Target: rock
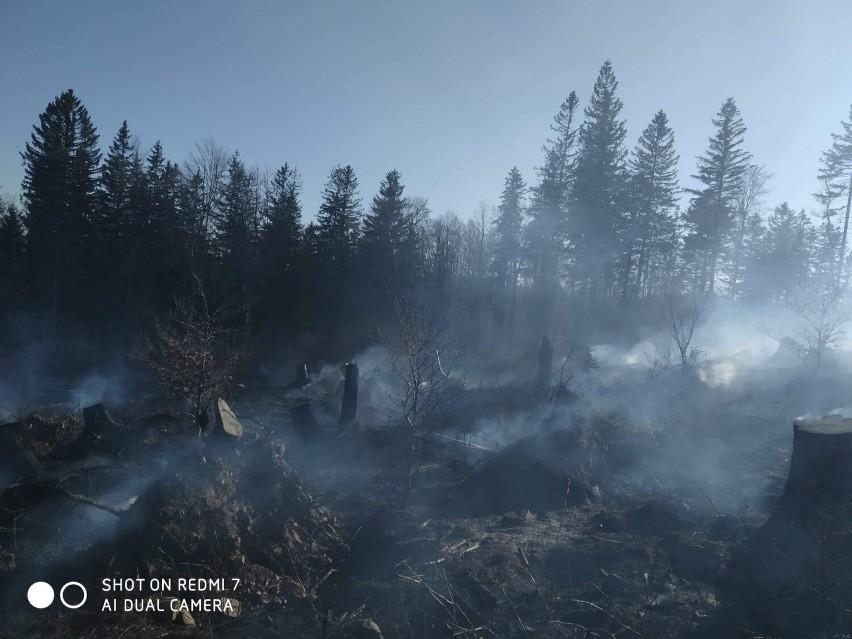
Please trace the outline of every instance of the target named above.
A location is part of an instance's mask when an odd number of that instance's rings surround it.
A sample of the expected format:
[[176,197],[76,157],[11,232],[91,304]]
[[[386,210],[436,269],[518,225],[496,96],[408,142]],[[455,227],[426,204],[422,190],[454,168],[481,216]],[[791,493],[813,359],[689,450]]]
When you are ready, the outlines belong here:
[[244,433],[244,429],[239,420],[223,398],[219,398],[216,403],[214,433],[218,434],[222,434],[237,438],[242,437]]

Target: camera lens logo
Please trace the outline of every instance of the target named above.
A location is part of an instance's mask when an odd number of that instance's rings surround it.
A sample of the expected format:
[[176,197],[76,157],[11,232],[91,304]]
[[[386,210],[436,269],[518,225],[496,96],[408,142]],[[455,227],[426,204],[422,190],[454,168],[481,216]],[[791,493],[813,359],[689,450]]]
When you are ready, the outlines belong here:
[[[66,608],[73,609],[77,609],[83,606],[87,599],[87,590],[80,582],[68,582],[60,589],[59,598],[61,602]],[[50,606],[53,602],[55,598],[55,592],[52,586],[45,582],[34,582],[27,591],[27,598],[30,604],[35,608],[40,609],[44,609]],[[74,588],[78,589],[82,594],[80,601],[76,603],[70,602],[66,599],[66,592],[70,587],[72,594]]]

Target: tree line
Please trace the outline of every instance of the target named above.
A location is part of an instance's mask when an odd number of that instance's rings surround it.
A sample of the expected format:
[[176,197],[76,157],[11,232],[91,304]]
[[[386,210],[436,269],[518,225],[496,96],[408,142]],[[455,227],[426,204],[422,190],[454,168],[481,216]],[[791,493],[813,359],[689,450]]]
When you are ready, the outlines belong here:
[[629,320],[634,311],[674,293],[727,296],[733,299],[782,300],[800,290],[843,287],[848,273],[848,226],[852,193],[852,111],[819,161],[816,215],[781,203],[764,216],[770,173],[754,161],[746,146],[746,126],[733,98],[725,100],[712,120],[713,133],[695,168],[693,189],[681,187],[675,136],[665,111],[655,113],[631,151],[626,147],[627,130],[613,66],[605,62],[583,110],[573,90],[556,113],[540,164],[530,184],[514,166],[507,174],[497,207],[464,220],[452,213],[433,215],[425,199],[406,195],[402,173],[391,169],[365,204],[354,169],[348,165],[331,168],[316,216],[304,222],[299,171],[286,163],[271,174],[247,165],[241,156],[205,139],[181,165],[168,159],[159,141],[144,154],[125,121],[103,155],[89,112],[72,90],[65,91],[45,107],[21,155],[25,171],[20,201],[0,204],[0,317],[9,336],[35,321],[65,344],[83,333],[107,349],[125,349],[198,282],[233,308],[233,325],[254,346],[292,352],[295,344],[319,357],[338,358],[363,347],[394,322],[395,303],[403,296],[420,300],[438,324],[448,327],[476,350],[491,339],[536,336],[547,331],[591,331]]

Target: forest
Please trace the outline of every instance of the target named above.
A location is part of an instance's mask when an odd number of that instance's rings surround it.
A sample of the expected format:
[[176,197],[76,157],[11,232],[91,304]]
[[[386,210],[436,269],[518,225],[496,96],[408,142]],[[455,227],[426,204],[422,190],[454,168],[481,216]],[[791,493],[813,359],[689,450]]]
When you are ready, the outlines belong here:
[[[476,212],[431,211],[428,195],[407,192],[405,170],[390,157],[384,180],[366,186],[344,158],[328,172],[318,211],[303,210],[300,170],[282,156],[280,167],[261,167],[208,137],[186,151],[144,146],[126,120],[114,135],[100,133],[80,96],[68,88],[46,105],[19,153],[25,176],[17,197],[0,193],[0,614],[0,638],[125,636],[510,637],[842,637],[851,632],[852,562],[852,367],[849,363],[849,219],[852,206],[852,112],[825,136],[825,152],[812,160],[817,191],[795,204],[772,201],[772,158],[752,157],[745,120],[732,96],[707,108],[706,120],[689,123],[709,135],[690,175],[681,175],[676,133],[665,110],[654,113],[631,149],[614,67],[606,60],[586,97],[570,89],[554,116],[533,176],[511,167]],[[96,585],[104,578],[214,579],[217,605],[148,615],[175,595],[162,588],[118,612]],[[28,583],[73,581],[90,588],[86,608],[35,612],[21,602]]]
[[557,109],[536,176],[525,176],[509,168],[496,208],[485,205],[473,216],[431,212],[426,198],[406,196],[403,173],[391,168],[380,185],[360,185],[354,167],[341,164],[330,169],[319,211],[302,212],[298,168],[285,163],[274,171],[254,167],[209,139],[200,141],[183,162],[170,160],[159,141],[148,152],[139,147],[126,121],[102,154],[99,134],[80,98],[68,89],[47,105],[21,155],[25,171],[19,203],[5,198],[0,226],[0,293],[5,351],[25,354],[34,334],[50,344],[51,354],[91,366],[95,358],[127,354],[154,318],[168,313],[176,300],[191,294],[199,282],[230,309],[229,321],[247,351],[298,359],[346,359],[375,341],[377,330],[396,324],[394,303],[408,297],[474,352],[490,350],[492,342],[525,343],[553,332],[591,343],[637,333],[640,319],[666,306],[661,300],[682,296],[809,305],[838,296],[845,285],[852,148],[852,117],[826,140],[826,152],[813,163],[821,186],[809,212],[768,200],[772,171],[749,154],[746,126],[732,97],[724,101],[706,125],[710,138],[692,177],[678,175],[676,137],[663,110],[654,114],[632,150],[626,147],[627,132],[614,69],[605,62],[585,106],[573,90]]

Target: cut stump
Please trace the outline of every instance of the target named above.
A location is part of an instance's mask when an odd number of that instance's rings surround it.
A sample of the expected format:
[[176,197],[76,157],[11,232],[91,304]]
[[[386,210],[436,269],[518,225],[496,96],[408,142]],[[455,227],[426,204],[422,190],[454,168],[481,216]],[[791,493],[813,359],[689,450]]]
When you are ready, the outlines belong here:
[[359,370],[356,363],[352,362],[346,364],[345,370],[344,389],[341,407],[341,411],[339,423],[342,425],[354,423],[357,411],[357,401],[359,378]]

